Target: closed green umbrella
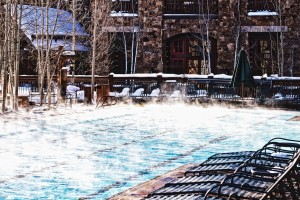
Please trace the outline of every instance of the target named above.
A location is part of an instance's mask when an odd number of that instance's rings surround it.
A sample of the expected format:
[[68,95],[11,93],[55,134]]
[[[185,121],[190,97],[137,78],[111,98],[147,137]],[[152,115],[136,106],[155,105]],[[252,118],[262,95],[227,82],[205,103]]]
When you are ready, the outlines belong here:
[[238,57],[237,64],[234,70],[234,72],[230,83],[230,87],[237,87],[242,86],[242,96],[243,94],[243,88],[246,87],[253,87],[255,84],[252,72],[250,66],[247,56],[246,52],[244,50],[240,50]]

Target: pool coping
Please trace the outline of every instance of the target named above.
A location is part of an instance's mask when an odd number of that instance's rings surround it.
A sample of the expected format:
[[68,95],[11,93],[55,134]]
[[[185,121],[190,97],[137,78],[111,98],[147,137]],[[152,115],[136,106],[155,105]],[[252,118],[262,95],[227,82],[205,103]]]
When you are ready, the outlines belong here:
[[176,178],[179,177],[183,176],[186,171],[191,168],[195,166],[197,164],[186,164],[184,165],[179,167],[175,169],[164,174],[158,176],[153,179],[150,180],[140,184],[122,192],[115,195],[108,199],[111,200],[139,200],[144,198],[150,193],[157,189],[163,187],[166,183],[170,182]]

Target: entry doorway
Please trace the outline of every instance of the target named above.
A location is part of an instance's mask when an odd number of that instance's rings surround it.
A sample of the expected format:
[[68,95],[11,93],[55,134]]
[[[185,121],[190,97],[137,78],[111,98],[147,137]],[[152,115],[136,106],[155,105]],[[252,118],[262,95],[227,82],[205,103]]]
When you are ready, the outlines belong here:
[[[165,71],[166,73],[183,74],[207,74],[214,69],[216,62],[216,41],[213,39],[210,40],[211,45],[209,46],[206,41],[202,42],[201,38],[197,35],[193,34],[184,34],[182,35],[174,36],[167,41],[166,50],[166,61],[167,65]],[[209,67],[208,58],[210,55],[211,63]]]

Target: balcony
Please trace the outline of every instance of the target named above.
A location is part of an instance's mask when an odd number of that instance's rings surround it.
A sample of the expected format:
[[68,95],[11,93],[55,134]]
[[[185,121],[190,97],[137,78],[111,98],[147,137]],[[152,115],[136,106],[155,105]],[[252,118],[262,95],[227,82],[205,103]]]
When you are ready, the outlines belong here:
[[218,13],[218,0],[200,0],[202,1],[196,0],[165,0],[164,7],[164,15],[167,16],[187,16],[212,15],[217,15]]
[[138,4],[137,0],[112,0],[111,3],[111,16],[126,16],[126,14],[137,14],[138,10]]
[[276,6],[276,1],[272,0],[248,0],[248,4],[247,6],[248,12],[266,12],[273,13],[277,11]]

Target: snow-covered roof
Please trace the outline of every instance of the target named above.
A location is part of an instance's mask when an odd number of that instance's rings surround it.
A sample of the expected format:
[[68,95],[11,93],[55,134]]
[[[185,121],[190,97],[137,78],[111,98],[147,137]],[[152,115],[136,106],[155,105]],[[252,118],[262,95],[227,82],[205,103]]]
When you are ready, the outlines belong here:
[[[51,43],[51,48],[55,49],[59,46],[63,46],[65,50],[72,50],[72,41],[71,37],[73,34],[73,18],[72,14],[66,11],[60,9],[40,7],[28,5],[23,5],[22,8],[21,29],[32,42],[33,45],[37,48],[45,47],[45,44],[42,45],[42,39],[47,33],[51,36],[55,36]],[[77,20],[75,26],[75,37],[85,37],[89,36],[89,35],[80,24]],[[75,50],[80,51],[88,51],[88,46],[84,44],[77,41],[75,46]],[[18,9],[20,10],[21,6],[19,5]],[[43,43],[46,43],[44,38]]]
[[[51,48],[51,49],[56,50],[58,50],[60,46],[61,46],[65,47],[62,49],[65,51],[71,51],[73,50],[72,41],[71,39],[62,39],[54,40],[54,39],[50,42]],[[33,40],[32,43],[37,49],[42,49],[40,48],[46,49],[47,44],[45,39],[43,42],[41,39],[37,39],[39,40]],[[79,42],[77,41],[75,45],[75,50],[78,51],[89,51],[89,47],[81,42]]]

